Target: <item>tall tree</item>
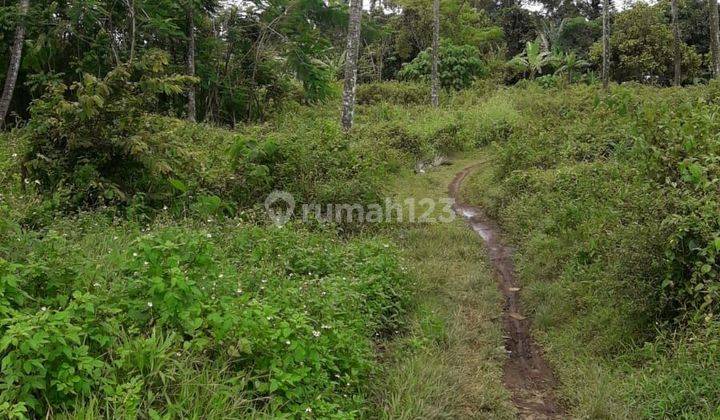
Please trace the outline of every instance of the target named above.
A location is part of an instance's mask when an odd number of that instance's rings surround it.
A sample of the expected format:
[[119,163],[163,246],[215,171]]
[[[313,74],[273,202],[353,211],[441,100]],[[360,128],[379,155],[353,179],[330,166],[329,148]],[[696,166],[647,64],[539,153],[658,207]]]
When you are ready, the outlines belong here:
[[609,85],[609,58],[610,52],[609,29],[609,0],[603,0],[603,42],[602,40],[603,48],[602,73],[603,88],[607,89]]
[[678,0],[671,0],[671,9],[673,33],[674,39],[673,43],[674,57],[674,86],[680,86],[682,81],[681,66],[682,61],[681,40],[681,36],[678,15]]
[[347,40],[345,69],[343,98],[342,123],[343,130],[347,132],[352,128],[353,123],[355,100],[358,66],[358,60],[360,36],[362,8],[362,0],[351,0]]
[[[195,38],[194,11],[192,3],[190,3],[187,10],[188,36],[187,67],[187,72],[189,76],[195,76]],[[189,87],[188,95],[187,114],[188,121],[196,122],[196,94],[194,85]]]
[[440,21],[440,0],[433,0],[433,30],[432,53],[432,73],[431,102],[433,107],[439,107],[439,86],[440,86],[438,70],[439,55]]
[[14,91],[19,71],[26,28],[25,23],[29,8],[29,0],[20,0],[18,22],[14,39],[10,54],[11,57],[5,82],[2,94],[0,98],[0,127],[2,127],[6,118]]
[[714,77],[720,77],[720,35],[718,11],[718,5],[717,0],[708,0],[709,13],[710,39],[710,46],[712,58],[713,71]]

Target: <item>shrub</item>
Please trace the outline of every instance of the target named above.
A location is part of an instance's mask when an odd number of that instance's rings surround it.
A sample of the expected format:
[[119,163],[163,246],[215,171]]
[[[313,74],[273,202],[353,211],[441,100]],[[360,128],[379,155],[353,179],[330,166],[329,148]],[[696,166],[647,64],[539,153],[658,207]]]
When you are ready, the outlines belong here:
[[55,227],[61,231],[47,235],[24,234],[21,241],[0,239],[2,254],[17,256],[13,261],[0,259],[0,357],[4,371],[0,381],[0,413],[32,417],[48,411],[71,414],[96,397],[109,402],[95,407],[94,416],[112,417],[119,414],[185,416],[190,412],[206,412],[208,401],[185,401],[182,391],[191,377],[197,392],[206,386],[198,375],[216,372],[212,379],[231,387],[235,396],[225,415],[241,417],[255,411],[277,416],[300,416],[310,408],[315,416],[356,417],[365,410],[368,379],[376,365],[372,343],[373,337],[391,335],[403,329],[409,286],[393,250],[381,239],[343,242],[330,233],[309,233],[289,227],[282,229],[241,226],[208,233],[196,228],[156,226],[134,239],[137,228],[128,224],[112,228],[111,222],[90,216]]
[[[31,110],[32,118],[25,132],[29,148],[25,155],[25,178],[39,185],[39,189],[48,194],[58,194],[64,197],[63,204],[70,208],[125,202],[135,193],[141,191],[150,195],[168,193],[167,179],[172,175],[170,160],[182,151],[175,150],[155,138],[146,117],[161,96],[181,93],[184,85],[193,80],[183,76],[162,76],[169,59],[162,53],[156,52],[148,54],[132,68],[120,67],[110,72],[102,80],[86,73],[82,80],[69,87],[61,83],[51,85],[44,96],[33,103]],[[144,75],[138,79],[133,77],[133,70],[142,70]]]
[[[452,89],[459,90],[469,87],[476,78],[483,76],[486,72],[483,62],[480,58],[480,53],[477,48],[469,45],[457,46],[444,41],[440,46],[438,70],[441,86],[446,89]],[[432,63],[431,51],[429,49],[420,53],[412,62],[405,64],[397,76],[402,80],[429,80],[431,75]]]
[[362,84],[358,85],[356,99],[358,104],[365,105],[370,105],[382,102],[385,102],[396,105],[421,105],[430,103],[430,89],[428,84],[424,83],[402,82],[391,81],[393,82],[373,83]]

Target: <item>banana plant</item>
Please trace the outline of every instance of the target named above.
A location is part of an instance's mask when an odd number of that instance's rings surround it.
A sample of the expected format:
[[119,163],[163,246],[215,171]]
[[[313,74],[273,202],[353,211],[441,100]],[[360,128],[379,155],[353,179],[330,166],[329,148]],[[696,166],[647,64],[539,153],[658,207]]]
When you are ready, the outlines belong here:
[[539,42],[535,41],[536,42],[527,42],[525,50],[508,62],[508,64],[527,74],[530,79],[534,81],[536,74],[542,74],[543,68],[549,64],[550,64],[551,58],[548,51],[543,51]]

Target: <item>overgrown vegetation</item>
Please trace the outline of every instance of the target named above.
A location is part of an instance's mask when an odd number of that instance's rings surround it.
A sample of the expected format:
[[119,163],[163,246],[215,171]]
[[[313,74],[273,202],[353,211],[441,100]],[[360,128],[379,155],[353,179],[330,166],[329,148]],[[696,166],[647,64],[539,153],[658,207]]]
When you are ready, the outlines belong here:
[[[713,1],[678,0],[631,4],[621,10],[598,1],[539,1],[542,11],[529,11],[518,1],[490,2],[440,1],[438,13],[429,1],[359,2],[279,0],[239,2],[208,0],[25,0],[0,2],[0,129],[0,418],[203,418],[226,417],[338,418],[513,417],[517,410],[502,383],[503,336],[497,316],[504,310],[478,240],[459,223],[439,225],[310,221],[273,226],[263,201],[275,190],[291,194],[298,205],[385,205],[385,197],[439,200],[459,165],[482,159],[485,163],[466,188],[465,195],[501,223],[516,246],[522,298],[533,318],[534,332],[557,370],[565,412],[579,418],[707,418],[720,416],[720,275],[719,164],[720,63]],[[340,76],[345,76],[340,127]],[[612,28],[603,37],[603,15]]]
[[717,191],[714,186],[719,176],[715,163],[717,151],[715,113],[719,111],[714,89],[663,90],[638,87],[619,87],[606,94],[594,88],[579,87],[550,92],[531,86],[498,94],[526,118],[516,122],[505,140],[495,143],[492,169],[478,174],[465,193],[499,219],[519,248],[518,268],[524,283],[524,295],[563,381],[567,398],[578,416],[602,417],[631,416],[655,417],[716,416],[720,389],[712,378],[718,376],[717,329],[717,246],[719,236]]

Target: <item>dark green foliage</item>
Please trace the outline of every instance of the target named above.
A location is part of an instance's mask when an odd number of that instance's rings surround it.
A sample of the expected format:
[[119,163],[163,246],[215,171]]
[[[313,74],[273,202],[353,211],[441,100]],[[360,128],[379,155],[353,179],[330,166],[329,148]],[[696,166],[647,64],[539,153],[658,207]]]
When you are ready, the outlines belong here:
[[[610,38],[611,50],[611,69],[614,79],[620,82],[629,81],[669,85],[673,77],[673,34],[670,26],[665,20],[661,9],[640,3],[616,16],[613,25],[613,30]],[[699,72],[701,60],[694,48],[683,43],[681,47],[682,59],[682,73],[685,80],[691,81]],[[602,48],[601,43],[597,42],[590,51],[594,62],[599,66]]]
[[[61,83],[51,86],[42,98],[34,102],[32,109],[33,120],[23,132],[29,145],[23,168],[26,183],[36,184],[39,190],[49,194],[58,194],[64,208],[69,208],[124,202],[139,191],[151,196],[167,193],[167,179],[172,175],[170,162],[182,151],[171,148],[154,136],[147,112],[156,106],[160,95],[171,96],[182,92],[184,86],[193,80],[183,76],[166,76],[162,74],[168,59],[163,53],[149,54],[132,69],[122,67],[113,71],[102,79],[86,74],[82,80],[68,87]],[[133,77],[133,72],[144,71],[145,75]]]
[[566,52],[574,52],[581,56],[587,56],[591,47],[602,35],[602,24],[600,20],[589,21],[583,17],[575,17],[565,21],[561,27],[556,46]]
[[[469,87],[475,79],[484,75],[486,70],[477,48],[469,45],[457,46],[444,41],[440,46],[439,59],[439,74],[441,86],[446,89],[453,89],[458,90]],[[432,62],[430,49],[422,52],[411,62],[403,67],[398,75],[401,80],[429,80],[431,73]]]

